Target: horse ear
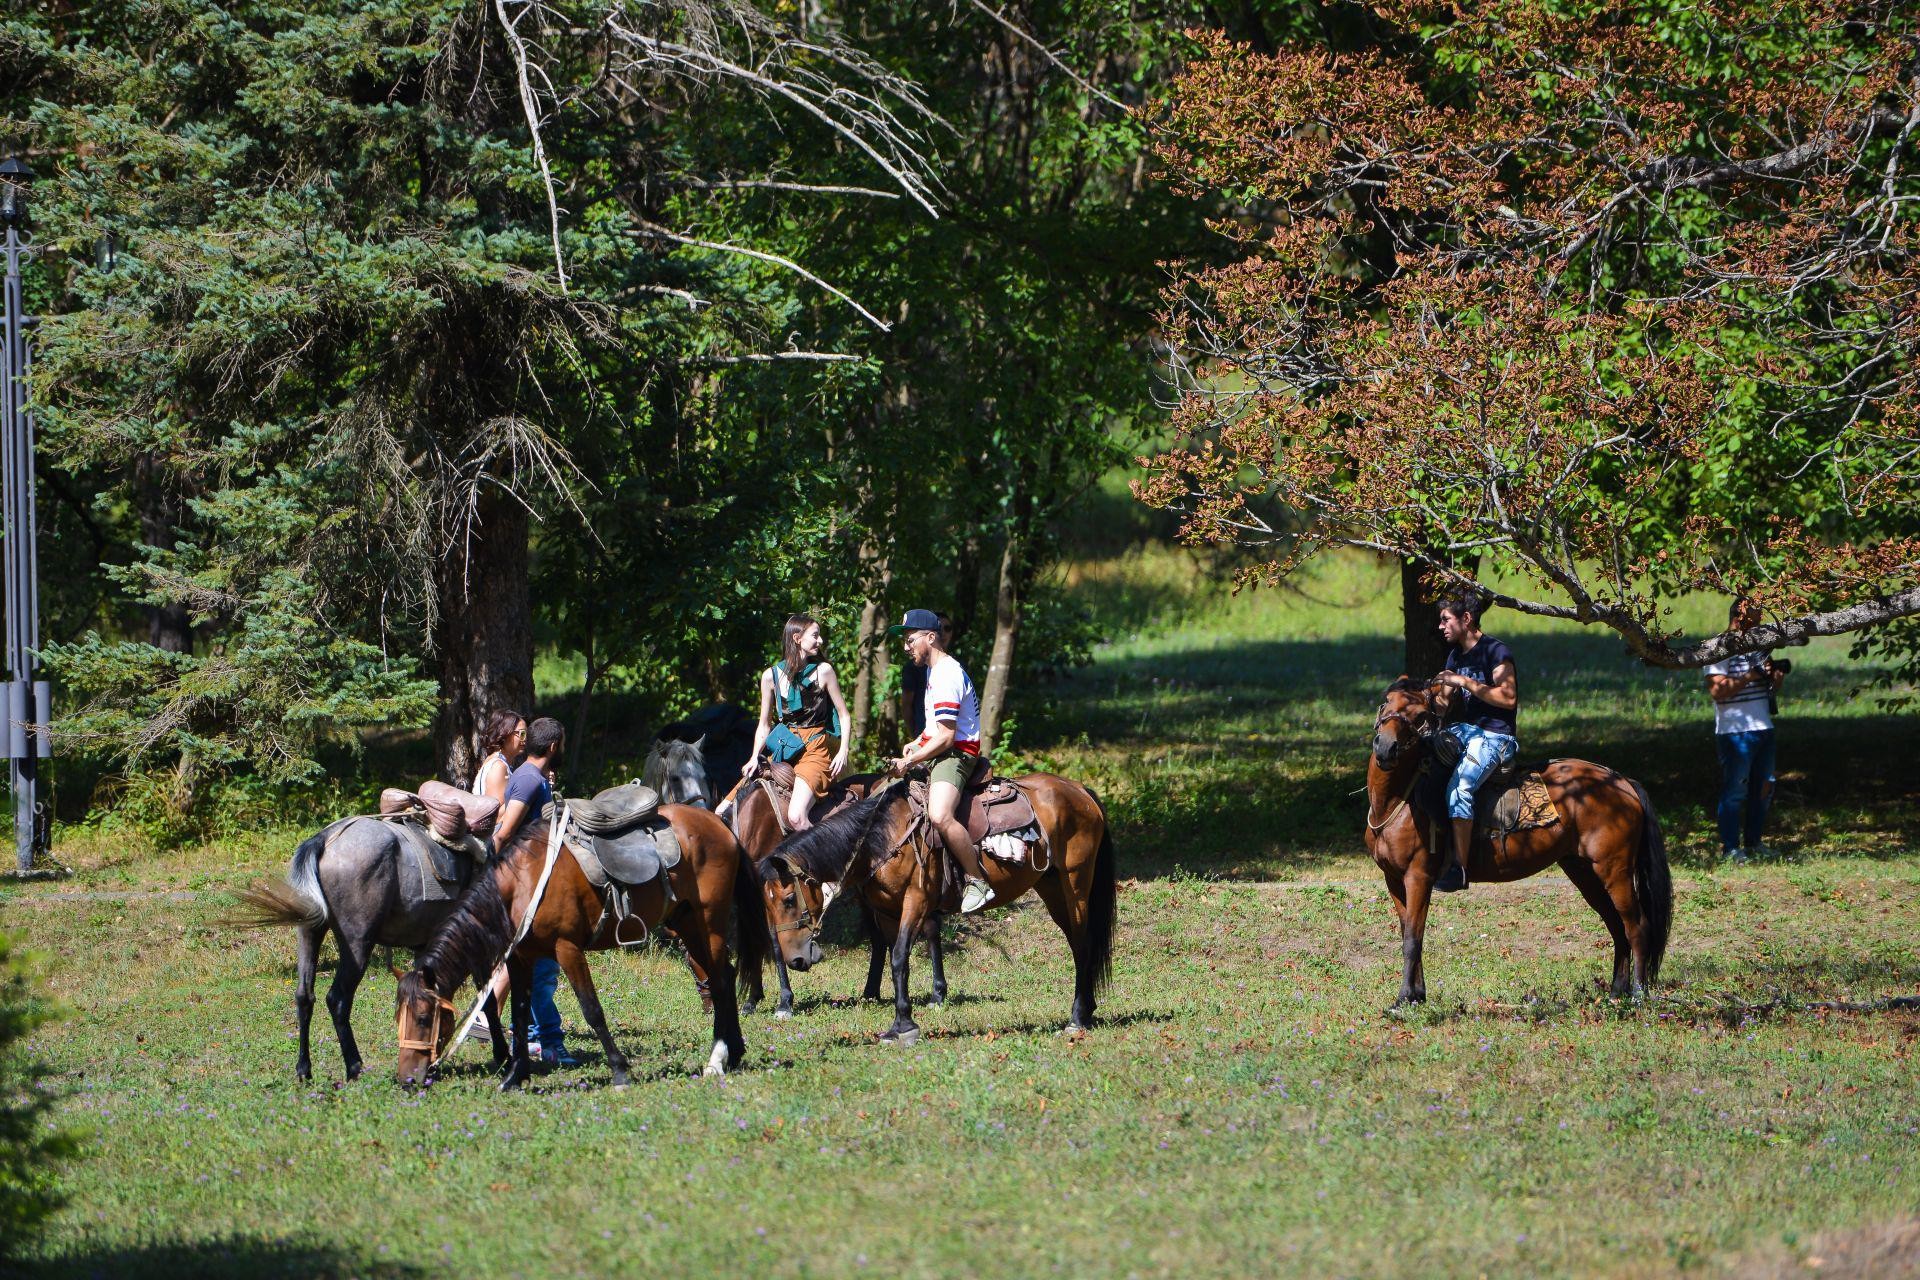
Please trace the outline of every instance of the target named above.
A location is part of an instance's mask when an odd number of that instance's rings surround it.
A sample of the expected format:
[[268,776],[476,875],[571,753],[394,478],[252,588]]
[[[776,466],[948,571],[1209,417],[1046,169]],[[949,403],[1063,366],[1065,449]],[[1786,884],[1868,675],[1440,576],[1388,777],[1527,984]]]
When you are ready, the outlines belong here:
[[704,751],[707,735],[703,733],[693,741],[692,746],[697,751]]

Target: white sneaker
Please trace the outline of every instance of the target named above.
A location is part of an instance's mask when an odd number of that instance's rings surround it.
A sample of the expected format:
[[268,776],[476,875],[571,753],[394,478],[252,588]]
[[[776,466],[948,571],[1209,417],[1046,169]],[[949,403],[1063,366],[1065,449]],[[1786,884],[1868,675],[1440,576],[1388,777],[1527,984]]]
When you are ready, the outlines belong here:
[[975,913],[988,905],[994,899],[994,892],[990,885],[983,879],[968,877],[961,907],[962,914]]

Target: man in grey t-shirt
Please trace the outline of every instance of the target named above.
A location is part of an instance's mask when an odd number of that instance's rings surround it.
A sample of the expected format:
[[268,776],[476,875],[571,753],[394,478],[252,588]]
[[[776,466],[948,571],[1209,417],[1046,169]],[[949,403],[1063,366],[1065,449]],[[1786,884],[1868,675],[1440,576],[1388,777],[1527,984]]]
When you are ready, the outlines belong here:
[[[1715,704],[1715,734],[1722,781],[1717,807],[1717,822],[1725,859],[1736,863],[1766,852],[1760,835],[1775,789],[1775,735],[1772,714],[1772,697],[1784,679],[1788,663],[1775,663],[1766,650],[1726,658],[1704,668],[1708,690]],[[1739,597],[1730,606],[1729,627],[1731,631],[1746,631],[1761,621],[1759,606],[1749,598]]]

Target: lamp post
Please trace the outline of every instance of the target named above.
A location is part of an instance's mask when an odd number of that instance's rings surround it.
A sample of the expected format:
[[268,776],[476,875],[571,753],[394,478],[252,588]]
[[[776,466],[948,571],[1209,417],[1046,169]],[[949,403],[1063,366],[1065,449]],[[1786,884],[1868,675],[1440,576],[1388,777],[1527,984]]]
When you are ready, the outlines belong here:
[[30,234],[26,233],[28,185],[34,174],[17,156],[0,160],[0,223],[4,236],[4,330],[0,366],[0,486],[4,501],[5,656],[7,675],[4,698],[5,738],[14,808],[15,843],[19,874],[32,873],[36,856],[47,848],[45,812],[38,795],[39,761],[49,756],[47,721],[51,693],[38,668],[39,621],[33,418],[28,402],[27,378],[32,364],[28,336],[37,321],[26,315],[19,264],[32,252]]

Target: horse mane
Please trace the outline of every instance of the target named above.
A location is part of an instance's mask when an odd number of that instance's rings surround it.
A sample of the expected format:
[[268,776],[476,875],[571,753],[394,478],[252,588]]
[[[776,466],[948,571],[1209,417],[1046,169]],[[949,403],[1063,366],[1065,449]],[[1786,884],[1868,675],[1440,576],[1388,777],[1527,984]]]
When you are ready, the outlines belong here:
[[414,971],[433,976],[432,986],[455,989],[469,977],[483,978],[503,956],[514,930],[505,900],[500,895],[495,872],[502,861],[535,830],[545,833],[545,821],[521,829],[507,849],[488,857],[478,870],[474,883],[458,898],[455,907],[433,938],[415,954]]
[[816,880],[836,883],[844,879],[857,854],[864,850],[876,861],[890,852],[887,847],[873,848],[886,838],[878,818],[889,804],[904,797],[896,785],[888,785],[866,798],[800,832],[788,836],[759,864],[762,880],[776,879],[779,873],[773,862],[779,857],[803,875]]
[[1391,684],[1385,692],[1389,693],[1400,692],[1423,694],[1428,691],[1429,683],[1407,675],[1402,675]]

